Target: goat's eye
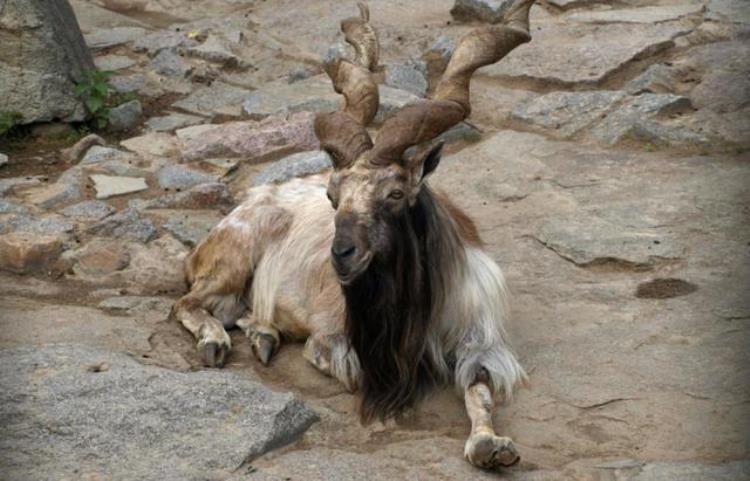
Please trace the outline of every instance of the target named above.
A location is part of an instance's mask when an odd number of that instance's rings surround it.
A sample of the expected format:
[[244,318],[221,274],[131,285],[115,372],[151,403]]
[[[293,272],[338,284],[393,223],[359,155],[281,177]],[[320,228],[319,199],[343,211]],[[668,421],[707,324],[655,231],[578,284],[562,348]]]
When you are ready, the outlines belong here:
[[390,193],[388,197],[391,199],[398,200],[403,198],[404,196],[404,192],[400,190],[395,190],[391,192]]

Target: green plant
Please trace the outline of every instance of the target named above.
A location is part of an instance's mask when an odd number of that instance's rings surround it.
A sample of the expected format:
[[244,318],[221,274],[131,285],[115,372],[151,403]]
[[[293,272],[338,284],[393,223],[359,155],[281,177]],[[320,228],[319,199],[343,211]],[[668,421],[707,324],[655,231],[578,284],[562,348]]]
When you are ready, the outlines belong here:
[[114,89],[109,83],[109,79],[114,73],[110,71],[88,70],[84,72],[82,81],[76,85],[75,93],[83,101],[87,109],[92,116],[96,128],[102,129],[107,126]]
[[20,113],[16,112],[0,111],[0,137],[8,133],[18,125],[23,119],[22,115]]

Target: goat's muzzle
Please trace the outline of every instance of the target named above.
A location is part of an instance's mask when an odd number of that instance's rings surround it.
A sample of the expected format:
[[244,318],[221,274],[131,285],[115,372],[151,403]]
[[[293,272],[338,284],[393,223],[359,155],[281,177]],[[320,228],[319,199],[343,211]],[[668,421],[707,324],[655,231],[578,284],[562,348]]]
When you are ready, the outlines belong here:
[[348,285],[368,268],[372,255],[368,246],[366,232],[363,227],[357,224],[356,216],[352,214],[345,214],[336,216],[336,230],[331,250],[331,257],[333,266],[342,285]]

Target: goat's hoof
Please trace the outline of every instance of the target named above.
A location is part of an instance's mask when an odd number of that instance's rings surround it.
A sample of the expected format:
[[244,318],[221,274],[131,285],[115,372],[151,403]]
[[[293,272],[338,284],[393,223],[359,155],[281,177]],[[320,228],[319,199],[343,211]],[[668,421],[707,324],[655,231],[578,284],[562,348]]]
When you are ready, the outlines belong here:
[[255,330],[251,330],[248,335],[251,341],[251,346],[254,354],[263,365],[267,366],[271,358],[279,348],[280,342],[278,338],[272,334]]
[[466,441],[464,456],[473,465],[485,469],[493,470],[502,467],[507,467],[512,466],[520,461],[520,457],[512,440],[506,437],[501,437],[488,433],[475,433]]
[[229,348],[228,346],[212,341],[210,341],[203,344],[202,349],[204,364],[208,367],[215,367],[220,368],[224,366],[228,354]]

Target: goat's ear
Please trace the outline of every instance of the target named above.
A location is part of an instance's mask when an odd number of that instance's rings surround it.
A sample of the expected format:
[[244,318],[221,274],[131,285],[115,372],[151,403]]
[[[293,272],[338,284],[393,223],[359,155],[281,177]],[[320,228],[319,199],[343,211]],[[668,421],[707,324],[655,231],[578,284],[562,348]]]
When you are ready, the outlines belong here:
[[440,141],[431,146],[422,153],[415,161],[413,165],[416,171],[415,173],[415,177],[418,181],[420,183],[436,169],[441,159],[444,142]]

